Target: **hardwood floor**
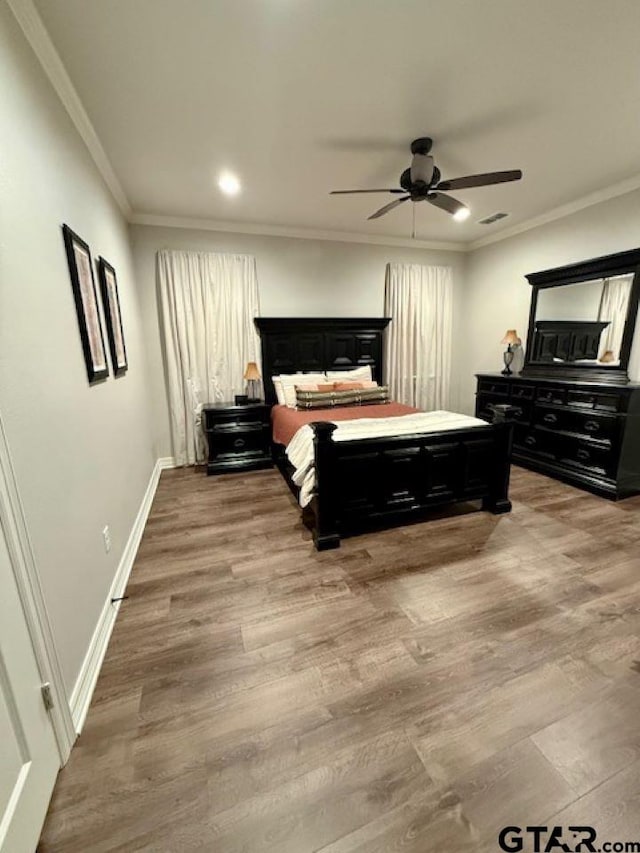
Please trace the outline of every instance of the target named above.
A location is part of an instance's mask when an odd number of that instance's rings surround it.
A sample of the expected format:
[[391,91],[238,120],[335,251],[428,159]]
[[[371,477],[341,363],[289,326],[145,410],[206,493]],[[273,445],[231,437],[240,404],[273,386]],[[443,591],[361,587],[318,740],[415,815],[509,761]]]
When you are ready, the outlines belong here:
[[504,825],[593,824],[601,840],[640,840],[640,497],[614,504],[521,469],[513,469],[512,514],[460,513],[425,523],[345,540],[339,550],[316,554],[286,486],[275,470],[209,479],[193,470],[164,472],[84,730],[58,782],[39,848],[42,853],[133,851],[243,853],[418,853],[498,850],[497,834]]

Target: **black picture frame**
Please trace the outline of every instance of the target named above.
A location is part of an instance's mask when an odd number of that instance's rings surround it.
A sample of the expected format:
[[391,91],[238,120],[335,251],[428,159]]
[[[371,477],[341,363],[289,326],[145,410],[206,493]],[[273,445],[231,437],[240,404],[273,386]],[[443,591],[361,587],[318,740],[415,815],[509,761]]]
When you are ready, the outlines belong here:
[[90,384],[106,379],[109,374],[106,349],[105,347],[90,249],[87,243],[67,225],[63,224],[62,229],[67,259],[75,304],[88,380]]
[[98,259],[98,276],[100,284],[112,366],[115,377],[125,374],[128,368],[128,361],[124,336],[116,273],[114,267],[101,255]]

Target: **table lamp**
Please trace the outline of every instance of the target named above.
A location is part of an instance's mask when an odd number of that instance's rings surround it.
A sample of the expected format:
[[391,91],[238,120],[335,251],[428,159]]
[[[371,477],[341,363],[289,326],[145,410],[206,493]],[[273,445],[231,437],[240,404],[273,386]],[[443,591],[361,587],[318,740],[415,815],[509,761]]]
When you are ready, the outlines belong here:
[[243,378],[247,381],[247,393],[250,402],[255,402],[259,400],[258,393],[258,384],[261,378],[256,362],[248,362]]
[[502,374],[507,376],[512,374],[511,365],[513,361],[516,347],[521,345],[521,339],[519,338],[515,329],[509,329],[500,343],[507,344],[507,348],[504,353],[503,356],[505,367],[502,371]]

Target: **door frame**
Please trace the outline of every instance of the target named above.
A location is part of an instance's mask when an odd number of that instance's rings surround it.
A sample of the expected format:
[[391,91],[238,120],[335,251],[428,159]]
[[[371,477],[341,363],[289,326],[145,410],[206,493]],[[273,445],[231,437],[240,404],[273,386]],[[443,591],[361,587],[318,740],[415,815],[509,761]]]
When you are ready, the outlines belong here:
[[53,701],[50,716],[60,756],[61,767],[66,763],[76,737],[67,694],[52,629],[45,602],[33,549],[19,492],[3,421],[0,412],[0,522],[5,536],[10,559],[32,644],[42,681],[50,684]]

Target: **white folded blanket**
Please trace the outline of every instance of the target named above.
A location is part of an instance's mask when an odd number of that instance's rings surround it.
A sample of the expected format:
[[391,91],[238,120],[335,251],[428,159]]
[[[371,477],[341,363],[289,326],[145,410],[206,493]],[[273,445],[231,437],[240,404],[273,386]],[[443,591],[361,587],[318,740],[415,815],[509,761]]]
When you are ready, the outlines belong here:
[[[386,418],[366,418],[336,422],[337,427],[332,436],[335,442],[390,436],[412,434],[421,434],[482,426],[486,426],[488,422],[469,416],[445,411],[425,412]],[[306,506],[312,499],[315,487],[315,460],[313,440],[314,434],[311,426],[305,424],[295,434],[286,449],[287,456],[294,468],[293,481],[300,487],[299,502],[301,507]]]

